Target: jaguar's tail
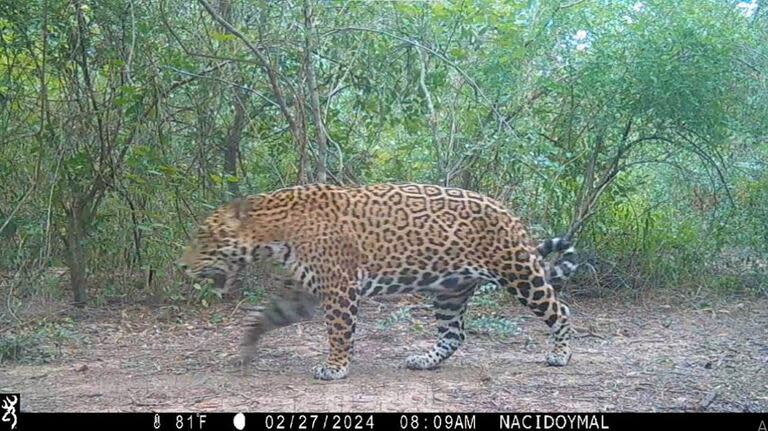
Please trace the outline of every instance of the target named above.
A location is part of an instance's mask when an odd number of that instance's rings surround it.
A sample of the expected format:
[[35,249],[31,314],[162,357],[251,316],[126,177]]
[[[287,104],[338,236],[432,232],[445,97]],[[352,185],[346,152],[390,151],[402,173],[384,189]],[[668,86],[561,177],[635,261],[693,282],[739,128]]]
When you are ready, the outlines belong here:
[[553,264],[544,260],[544,265],[547,280],[557,290],[561,289],[563,283],[568,280],[578,267],[578,265],[575,261],[576,255],[576,250],[567,239],[556,237],[544,241],[538,244],[537,250],[543,259],[551,253],[559,253],[558,257]]

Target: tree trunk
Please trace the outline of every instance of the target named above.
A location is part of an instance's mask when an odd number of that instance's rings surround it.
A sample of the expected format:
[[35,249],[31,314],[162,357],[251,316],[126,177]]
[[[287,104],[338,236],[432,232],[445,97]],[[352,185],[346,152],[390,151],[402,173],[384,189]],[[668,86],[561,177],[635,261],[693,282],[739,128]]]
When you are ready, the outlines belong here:
[[82,213],[82,208],[78,203],[74,203],[67,213],[67,226],[65,236],[66,247],[65,256],[70,275],[70,285],[73,293],[74,305],[78,307],[84,306],[87,301],[87,268],[85,256],[84,242],[85,238],[83,226]]
[[[234,118],[229,130],[225,141],[224,156],[224,172],[228,178],[233,177],[237,177],[237,169],[240,151],[240,145],[245,124],[246,116],[244,104],[245,102],[242,90],[233,85],[232,91],[233,95],[234,113]],[[230,199],[240,194],[239,186],[239,182],[226,181]]]
[[[238,72],[237,65],[233,64],[230,68],[232,75],[232,102],[234,110],[234,118],[224,142],[224,153],[223,168],[228,194],[227,198],[231,199],[239,195],[239,182],[229,181],[233,177],[237,177],[237,169],[240,150],[240,145],[246,117],[244,104],[245,102],[245,94],[238,84],[239,80],[237,76]],[[233,20],[233,11],[229,0],[219,0],[219,11],[221,15],[226,21],[231,23]],[[232,34],[224,25],[221,30],[225,33]]]
[[[297,110],[297,117],[295,127],[295,135],[298,141],[299,163],[297,177],[298,184],[306,184],[310,181],[308,175],[309,169],[309,161],[308,152],[309,142],[306,125],[305,118],[301,110],[304,108],[300,106]],[[302,105],[302,101],[296,96],[295,100],[297,104]]]

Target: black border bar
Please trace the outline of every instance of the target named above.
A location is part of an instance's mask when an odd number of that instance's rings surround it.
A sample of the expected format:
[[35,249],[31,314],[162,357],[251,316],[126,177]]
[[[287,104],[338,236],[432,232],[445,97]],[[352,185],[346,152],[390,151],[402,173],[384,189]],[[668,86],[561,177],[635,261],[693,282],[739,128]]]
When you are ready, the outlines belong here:
[[[360,430],[364,431],[387,430],[429,431],[440,430],[540,430],[550,431],[573,430],[630,430],[679,429],[768,431],[768,413],[445,413],[362,413],[339,412],[335,413],[243,413],[245,430],[290,431]],[[234,419],[237,412],[225,413],[188,412],[166,413],[40,413],[20,412],[16,430],[59,430],[120,429],[156,431],[163,430],[181,431],[236,430]],[[0,423],[0,431],[9,429],[10,423]]]

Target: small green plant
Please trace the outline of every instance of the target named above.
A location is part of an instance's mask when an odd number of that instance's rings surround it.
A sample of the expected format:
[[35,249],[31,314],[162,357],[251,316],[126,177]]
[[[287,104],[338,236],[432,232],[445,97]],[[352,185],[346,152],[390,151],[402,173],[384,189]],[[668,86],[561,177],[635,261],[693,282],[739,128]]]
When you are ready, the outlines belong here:
[[402,307],[397,310],[393,312],[383,321],[377,324],[378,329],[383,330],[388,330],[393,328],[396,324],[400,323],[409,322],[412,320],[411,311],[410,307]]
[[207,307],[214,303],[222,297],[222,294],[217,290],[212,282],[207,280],[202,283],[194,283],[193,287],[197,293],[197,299],[203,307]]
[[247,302],[250,304],[256,305],[262,302],[266,295],[266,291],[262,288],[257,288],[254,290],[248,290],[244,292],[244,296]]
[[484,315],[476,318],[467,319],[466,330],[472,333],[499,336],[505,338],[518,335],[521,331],[517,322],[504,318]]
[[426,332],[427,328],[426,326],[421,323],[423,322],[417,321],[415,322],[414,322],[410,329],[411,332],[415,334],[422,334]]

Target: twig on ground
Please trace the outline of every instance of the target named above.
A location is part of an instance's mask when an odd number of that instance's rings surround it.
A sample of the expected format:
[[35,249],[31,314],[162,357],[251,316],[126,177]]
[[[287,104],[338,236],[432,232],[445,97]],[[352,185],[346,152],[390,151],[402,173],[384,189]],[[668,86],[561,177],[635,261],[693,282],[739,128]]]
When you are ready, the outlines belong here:
[[247,298],[244,298],[237,303],[233,310],[230,314],[230,318],[232,318],[237,312],[243,303],[247,301]]
[[592,331],[592,330],[574,327],[574,328],[577,333],[574,338],[582,338],[593,337],[598,338],[604,340],[608,339],[607,338]]
[[705,410],[709,407],[717,396],[718,394],[716,390],[713,390],[706,394],[706,396],[699,402],[698,409],[699,410],[703,411]]

